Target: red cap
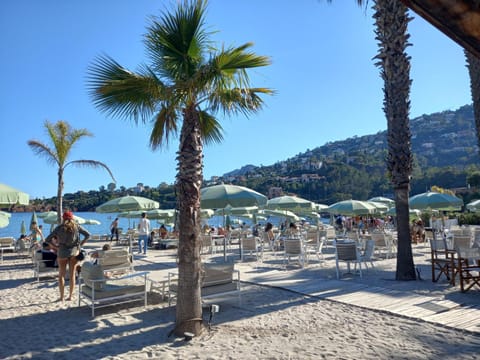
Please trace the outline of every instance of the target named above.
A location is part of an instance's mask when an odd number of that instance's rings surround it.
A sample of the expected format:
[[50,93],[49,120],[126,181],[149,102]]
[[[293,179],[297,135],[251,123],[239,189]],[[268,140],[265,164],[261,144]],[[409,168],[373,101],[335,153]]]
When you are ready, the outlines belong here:
[[63,215],[63,219],[66,220],[73,220],[73,213],[70,211],[65,211]]

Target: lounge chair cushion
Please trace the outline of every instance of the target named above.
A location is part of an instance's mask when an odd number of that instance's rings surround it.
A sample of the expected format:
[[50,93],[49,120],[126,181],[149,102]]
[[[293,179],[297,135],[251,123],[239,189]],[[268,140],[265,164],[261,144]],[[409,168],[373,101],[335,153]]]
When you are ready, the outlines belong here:
[[[94,264],[90,262],[84,262],[82,266],[81,273],[82,271],[82,277],[84,281],[86,286],[91,288],[93,287],[97,290],[101,290],[105,287],[105,283],[104,270],[102,266]],[[90,280],[104,280],[104,281],[100,282],[93,282]]]
[[[112,298],[118,296],[127,296],[131,294],[145,293],[145,285],[130,285],[118,284],[120,285],[114,284],[106,284],[100,289],[95,289],[95,299],[101,299]],[[92,298],[92,288],[84,285],[82,288],[82,293],[86,295],[90,298]]]

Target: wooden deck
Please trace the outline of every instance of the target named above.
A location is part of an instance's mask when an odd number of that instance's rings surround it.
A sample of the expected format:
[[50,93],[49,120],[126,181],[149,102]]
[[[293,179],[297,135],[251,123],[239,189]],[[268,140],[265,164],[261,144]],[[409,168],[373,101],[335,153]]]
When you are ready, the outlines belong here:
[[402,316],[476,333],[480,333],[480,290],[472,290],[466,293],[461,293],[459,287],[452,287],[447,284],[438,283],[432,283],[430,279],[419,281],[400,282],[393,280],[394,272],[390,273],[390,278],[385,278],[385,270],[370,270],[363,273],[363,280],[356,276],[338,280],[329,275],[333,269],[319,267],[300,270],[276,270],[262,271],[262,265],[256,265],[256,268],[244,263],[237,263],[237,267],[241,272],[241,277],[243,281],[261,285],[282,288],[302,294],[378,311],[383,311]]

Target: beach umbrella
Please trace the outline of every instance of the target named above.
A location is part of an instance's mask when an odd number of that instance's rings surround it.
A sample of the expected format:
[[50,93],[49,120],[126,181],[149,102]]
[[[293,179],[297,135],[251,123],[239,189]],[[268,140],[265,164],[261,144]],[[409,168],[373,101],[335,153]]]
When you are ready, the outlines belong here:
[[[409,215],[410,217],[414,216],[419,217],[421,214],[421,210],[415,209],[411,209],[410,207],[409,211]],[[384,214],[389,215],[396,216],[396,208],[394,207],[392,207]]]
[[217,209],[214,213],[216,215],[236,215],[236,216],[256,213],[259,209],[258,206],[250,206],[234,207],[228,206],[226,207],[221,209]]
[[11,216],[11,214],[6,212],[0,211],[0,228],[1,228],[5,227],[9,225],[9,221]]
[[29,205],[29,196],[28,194],[16,189],[4,184],[0,184],[0,207],[6,207],[17,204],[22,205]]
[[83,225],[101,225],[101,222],[95,219],[85,219],[85,223],[84,221]]
[[201,218],[210,218],[215,214],[214,210],[210,209],[202,209],[201,208],[200,213]]
[[389,198],[384,197],[380,196],[376,196],[369,199],[367,201],[371,202],[375,202],[382,203],[386,204],[389,208],[395,205],[395,201]]
[[314,203],[314,210],[318,212],[324,211],[324,210],[328,208],[328,205],[322,204]]
[[116,198],[106,202],[106,203],[100,205],[96,208],[96,212],[103,213],[121,212],[130,211],[135,211],[156,209],[160,206],[158,202],[147,198],[135,196],[125,196]]
[[154,210],[150,210],[146,211],[147,217],[151,219],[161,219],[170,221],[174,219],[175,215],[175,209],[152,209]]
[[372,205],[376,208],[376,212],[381,213],[385,213],[389,208],[389,206],[384,203],[373,201],[368,200],[367,202]]
[[335,214],[350,215],[348,216],[373,214],[376,210],[375,206],[365,201],[353,200],[345,200],[333,204],[328,207],[325,211]]
[[264,210],[260,210],[258,214],[261,215],[283,217],[289,220],[290,221],[300,221],[300,217],[295,214],[294,212],[287,210],[282,210],[262,209]]
[[35,211],[34,210],[31,217],[30,226],[30,230],[33,231],[34,229],[34,223],[38,225],[38,221],[37,216]]
[[278,210],[282,209],[283,210],[288,210],[292,211],[296,213],[303,212],[309,212],[314,211],[315,207],[314,203],[308,200],[295,196],[281,196],[275,198],[269,199],[265,207],[267,209]]
[[25,235],[27,234],[26,225],[24,220],[22,220],[21,225],[20,233],[21,235]]
[[201,190],[201,207],[205,209],[220,209],[225,208],[228,206],[234,207],[249,206],[264,206],[267,202],[267,197],[251,189],[245,187],[233,185],[222,184],[203,188]]
[[[58,224],[58,220],[57,213],[56,211],[50,211],[46,216],[42,216],[42,219],[45,224],[55,225]],[[74,221],[81,225],[86,223],[86,220],[83,218],[76,215],[74,215]]]
[[472,201],[466,205],[466,209],[470,211],[475,212],[480,210],[480,199]]
[[463,205],[463,201],[455,196],[449,194],[443,193],[433,192],[428,192],[418,194],[409,198],[409,207],[414,209],[418,209],[422,210],[425,209],[450,210],[460,210]]

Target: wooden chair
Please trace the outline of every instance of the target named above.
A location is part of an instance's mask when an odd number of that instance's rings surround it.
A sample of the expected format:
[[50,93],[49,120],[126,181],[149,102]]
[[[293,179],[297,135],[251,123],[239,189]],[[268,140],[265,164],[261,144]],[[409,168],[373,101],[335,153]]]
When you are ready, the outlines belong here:
[[449,252],[446,245],[446,241],[442,238],[438,239],[430,239],[431,255],[432,282],[437,282],[443,274],[448,279],[446,280],[451,281],[451,277],[450,275],[452,263],[452,259],[453,253]]
[[465,292],[472,288],[472,287],[476,285],[480,288],[480,248],[468,248],[461,247],[457,248],[458,262],[459,266],[458,271],[460,279],[460,284],[461,292]]

